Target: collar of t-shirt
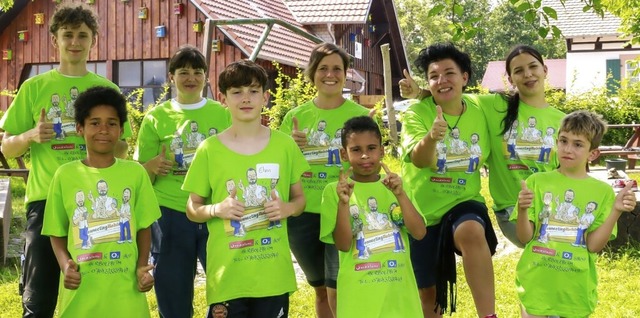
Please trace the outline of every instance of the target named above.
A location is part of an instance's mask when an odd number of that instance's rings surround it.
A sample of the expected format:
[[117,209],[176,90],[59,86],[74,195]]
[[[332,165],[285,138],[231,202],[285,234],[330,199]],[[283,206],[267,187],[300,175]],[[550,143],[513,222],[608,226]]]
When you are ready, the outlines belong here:
[[171,102],[173,108],[177,110],[193,110],[201,108],[206,104],[207,100],[206,98],[202,98],[199,102],[191,104],[185,104],[179,103],[176,99],[172,99]]

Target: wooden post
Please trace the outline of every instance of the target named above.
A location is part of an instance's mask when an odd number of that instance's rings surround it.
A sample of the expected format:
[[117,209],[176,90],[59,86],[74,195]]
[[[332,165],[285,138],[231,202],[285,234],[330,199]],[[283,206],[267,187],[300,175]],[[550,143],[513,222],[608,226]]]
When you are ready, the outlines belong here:
[[[212,39],[215,33],[215,28],[216,26],[211,19],[206,19],[205,23],[203,44],[202,51],[203,54],[207,63],[208,68],[210,69],[211,63],[210,64],[211,59],[212,43]],[[202,96],[206,98],[208,97],[208,88],[210,85],[209,81],[203,89]],[[215,99],[215,96],[210,97]],[[207,79],[209,76],[207,73]]]
[[383,69],[385,93],[385,102],[387,110],[388,124],[390,131],[390,137],[393,143],[397,144],[398,140],[397,133],[397,128],[395,115],[395,111],[393,107],[392,92],[392,80],[390,60],[390,48],[388,43],[381,45],[381,49],[383,64]]

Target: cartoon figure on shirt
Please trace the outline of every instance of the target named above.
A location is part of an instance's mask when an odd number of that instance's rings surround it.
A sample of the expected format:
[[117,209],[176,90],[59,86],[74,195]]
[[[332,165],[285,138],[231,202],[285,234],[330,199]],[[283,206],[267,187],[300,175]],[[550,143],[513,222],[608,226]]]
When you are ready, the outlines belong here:
[[342,146],[342,142],[341,137],[342,129],[340,128],[336,130],[333,140],[332,138],[329,143],[328,154],[328,160],[326,166],[330,166],[334,165],[340,167],[342,166],[340,159],[339,150]]
[[516,143],[518,134],[517,130],[518,126],[518,120],[514,120],[514,121],[508,131],[503,135],[503,139],[506,141],[507,145],[507,150],[509,153],[509,159],[512,160],[516,160],[518,159],[518,155],[516,149]]
[[93,215],[91,216],[95,219],[100,219],[109,218],[117,214],[117,200],[114,198],[108,196],[108,185],[105,180],[101,180],[97,182],[97,187],[98,197],[94,198],[91,191],[89,191],[88,197],[92,204]]
[[479,163],[479,159],[482,153],[480,146],[478,144],[479,139],[479,135],[477,133],[473,133],[470,138],[471,140],[471,145],[469,148],[469,165],[467,171],[464,173],[470,174],[477,170],[478,168]]
[[435,172],[439,174],[444,174],[446,171],[447,149],[447,148],[446,144],[444,140],[439,140],[436,145],[437,159],[436,167],[439,169]]
[[559,221],[562,221],[567,223],[571,223],[576,221],[579,213],[579,208],[572,203],[575,197],[574,191],[570,189],[565,191],[564,198],[564,202],[560,203],[558,202],[558,198],[556,198],[556,203],[557,205],[555,219]]
[[542,145],[540,151],[539,157],[537,161],[539,163],[548,163],[550,158],[550,154],[552,149],[555,144],[554,134],[556,130],[552,127],[548,127],[546,130],[546,134],[544,138],[542,140]]
[[394,248],[393,252],[397,253],[398,252],[405,252],[405,248],[404,243],[402,239],[401,232],[401,227],[403,226],[404,222],[400,208],[397,203],[393,202],[390,206],[389,210],[389,214],[391,217],[391,221],[392,229],[394,240]]
[[[276,188],[279,178],[273,178],[271,179],[270,188],[270,192],[268,197],[270,200],[271,196],[270,193],[274,191],[275,191],[276,196],[279,198],[279,194]],[[267,229],[270,230],[274,227],[274,226],[279,228],[282,227],[280,219],[275,221],[270,221],[268,226]]]
[[[235,220],[231,219],[230,221],[230,225],[234,230],[233,235],[239,237],[243,237],[246,233],[244,227],[239,220]],[[231,179],[230,179],[225,182],[227,193],[231,194],[236,188],[235,182]],[[238,200],[237,193],[234,199]]]
[[372,196],[373,197],[369,197],[367,201],[369,209],[369,213],[366,214],[367,226],[368,230],[380,230],[385,228],[388,224],[388,217],[383,213],[378,212],[378,203],[376,198]]
[[586,247],[585,233],[591,224],[595,221],[595,217],[593,213],[597,208],[598,206],[596,202],[590,201],[592,202],[588,202],[585,208],[585,213],[581,216],[579,221],[577,230],[576,239],[572,246],[579,246]]
[[122,204],[120,210],[118,214],[119,218],[120,234],[120,240],[117,241],[117,243],[122,243],[126,241],[130,243],[132,242],[131,230],[130,226],[131,214],[131,208],[129,203],[131,196],[131,191],[128,187],[123,190]]
[[209,128],[208,132],[209,136],[217,135],[218,132],[216,128],[212,127],[210,128]]
[[549,235],[546,230],[548,226],[550,215],[551,217],[551,205],[553,198],[553,194],[550,192],[545,192],[543,196],[543,203],[544,205],[542,210],[539,215],[539,219],[541,220],[541,226],[538,241],[542,243],[548,243]]
[[183,146],[184,144],[181,135],[178,131],[176,131],[170,145],[170,149],[174,154],[174,160],[176,161],[178,170],[187,170],[186,163],[184,160],[184,155]]
[[72,219],[74,225],[78,226],[79,232],[79,238],[82,242],[81,249],[88,249],[92,246],[88,231],[88,211],[85,205],[85,197],[83,191],[78,191],[75,196],[77,206],[74,212]]
[[329,136],[325,131],[326,127],[326,121],[322,120],[318,122],[317,129],[316,131],[312,131],[309,137],[309,142],[307,143],[311,146],[328,146],[330,137]]
[[257,184],[257,171],[253,168],[249,168],[246,173],[248,184],[246,188],[240,180],[238,186],[243,192],[243,198],[246,207],[255,207],[263,205],[267,198],[267,191],[266,187]]
[[79,94],[79,89],[75,86],[74,86],[70,88],[69,93],[70,99],[69,101],[65,101],[65,116],[69,118],[74,119],[75,115],[75,111],[74,104]]
[[352,223],[352,232],[355,239],[356,250],[358,251],[358,259],[369,259],[369,254],[365,243],[364,228],[364,223],[360,218],[360,214],[358,206],[354,204],[350,206],[349,210],[353,220]]
[[452,137],[450,141],[449,153],[456,155],[460,155],[465,153],[467,151],[467,147],[466,143],[462,140],[459,139],[460,135],[460,130],[458,127],[454,127],[451,131],[451,137]]
[[528,118],[528,127],[524,127],[522,131],[522,139],[523,141],[532,142],[540,142],[542,137],[541,135],[541,131],[536,128],[537,121],[535,117],[532,116]]
[[62,111],[60,107],[60,96],[57,94],[53,94],[51,97],[51,102],[52,106],[48,109],[47,118],[52,121],[53,125],[53,129],[55,133],[55,140],[62,140],[65,138],[65,134],[62,128]]
[[198,131],[198,123],[195,121],[191,121],[190,124],[190,132],[186,134],[187,144],[187,148],[193,149],[197,148],[200,143],[206,138],[206,136]]

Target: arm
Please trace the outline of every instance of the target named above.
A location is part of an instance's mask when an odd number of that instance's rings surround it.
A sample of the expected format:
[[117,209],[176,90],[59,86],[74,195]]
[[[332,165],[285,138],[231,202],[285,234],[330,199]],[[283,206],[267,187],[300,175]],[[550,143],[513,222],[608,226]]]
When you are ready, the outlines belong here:
[[151,231],[149,227],[145,228],[137,231],[136,240],[138,251],[138,257],[136,270],[138,285],[138,290],[142,292],[147,292],[153,287],[154,283],[154,277],[148,272],[154,268],[154,266],[148,263],[148,257],[150,252],[151,236]]
[[166,158],[166,145],[163,144],[161,150],[160,154],[159,154],[150,160],[142,164],[149,176],[152,183],[155,181],[157,176],[165,176],[169,174],[171,170],[173,162],[167,159]]
[[396,196],[397,199],[402,211],[403,218],[405,222],[405,226],[411,236],[417,240],[421,240],[426,234],[426,228],[424,220],[411,201],[406,194],[403,189],[401,194]]
[[306,199],[304,196],[301,181],[299,181],[292,185],[291,185],[290,189],[289,202],[286,204],[287,206],[286,210],[291,212],[290,216],[296,216],[300,215],[303,211],[306,205]]
[[436,147],[438,142],[444,139],[448,129],[448,125],[443,116],[442,109],[440,106],[436,106],[437,115],[430,130],[414,147],[411,152],[410,157],[412,162],[416,167],[421,168],[429,167],[434,168],[437,162],[437,152]]
[[593,231],[587,234],[586,241],[588,251],[594,253],[600,252],[608,242],[614,227],[622,213],[633,211],[636,205],[636,200],[635,195],[631,190],[632,182],[628,182],[623,190],[621,190],[615,199],[614,205],[611,212],[606,219],[605,222]]
[[230,195],[221,202],[213,204],[205,204],[206,199],[192,192],[187,203],[187,211],[186,211],[188,219],[194,222],[202,223],[215,218],[235,220],[239,221],[244,215],[244,204],[236,199],[235,198],[237,191],[235,188],[231,191]]
[[187,203],[187,208],[186,212],[188,219],[194,222],[201,223],[205,222],[213,218],[215,214],[214,215],[213,205],[205,205],[205,198],[198,195],[192,192]]
[[271,199],[264,204],[264,211],[270,221],[276,221],[287,218],[291,216],[297,216],[301,214],[306,204],[306,200],[303,193],[303,189],[300,180],[290,186],[289,202],[283,202],[277,195],[275,190],[272,190],[270,195]]
[[529,220],[528,214],[528,210],[532,205],[534,195],[532,191],[528,189],[526,182],[523,180],[521,180],[521,190],[518,197],[517,207],[517,211],[516,234],[518,239],[521,243],[526,244],[533,239],[534,231],[534,223]]
[[51,236],[50,238],[52,247],[60,268],[64,276],[64,287],[67,289],[74,290],[78,288],[81,282],[81,276],[78,265],[74,262],[69,253],[67,249],[67,237],[57,237]]
[[336,226],[333,232],[333,236],[336,248],[341,251],[347,252],[351,249],[353,236],[350,220],[349,205],[348,200],[346,203],[341,200],[338,203],[337,215],[336,222]]
[[52,140],[55,134],[53,130],[53,123],[47,123],[45,109],[41,108],[40,118],[35,127],[23,133],[16,135],[12,135],[5,131],[2,139],[1,150],[5,157],[10,158],[19,157],[25,153],[33,142],[42,143]]

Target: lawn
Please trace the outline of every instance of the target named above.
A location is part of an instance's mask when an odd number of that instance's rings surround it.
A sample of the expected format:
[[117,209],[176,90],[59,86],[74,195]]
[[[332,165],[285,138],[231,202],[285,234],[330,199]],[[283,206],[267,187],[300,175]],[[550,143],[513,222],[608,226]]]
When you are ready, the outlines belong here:
[[[640,290],[640,248],[636,246],[629,246],[616,252],[607,251],[603,252],[597,263],[599,271],[599,284],[598,288],[599,304],[593,317],[605,317],[609,318],[618,317],[640,317],[640,302],[635,292]],[[500,240],[499,252],[494,258],[494,265],[496,281],[496,308],[500,317],[519,317],[518,301],[514,285],[515,268],[519,257],[519,250],[512,245],[498,233]],[[0,318],[20,317],[21,313],[20,297],[17,293],[18,287],[18,273],[16,264],[10,264],[0,268]],[[304,283],[300,282],[298,291],[292,295],[291,300],[290,317],[296,318],[314,317],[313,290]],[[457,312],[450,317],[475,317],[475,311],[470,292],[466,284],[461,264],[458,264],[458,303]],[[19,178],[12,178],[14,212],[24,217],[24,207],[20,204],[24,193],[24,185]],[[199,284],[196,288],[195,311],[195,317],[204,317],[207,309],[206,304],[204,286]],[[152,317],[158,317],[157,308],[153,291],[147,296],[152,313]],[[488,205],[492,206],[487,194],[487,179],[483,177],[483,194],[488,200]],[[22,225],[19,218],[12,231],[19,232]],[[393,171],[399,171],[398,162],[393,162],[389,165]],[[640,173],[630,174],[633,179],[640,180]]]

